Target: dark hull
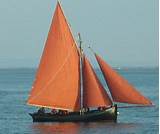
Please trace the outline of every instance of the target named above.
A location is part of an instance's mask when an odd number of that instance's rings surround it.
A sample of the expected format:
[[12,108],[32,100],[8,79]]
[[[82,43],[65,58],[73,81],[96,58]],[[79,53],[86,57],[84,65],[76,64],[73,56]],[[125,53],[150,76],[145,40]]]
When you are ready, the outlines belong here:
[[32,116],[33,120],[33,122],[84,122],[101,121],[111,121],[116,122],[117,120],[117,107],[115,106],[112,107],[102,111],[97,110],[93,110],[88,112],[86,112],[80,115],[80,113],[78,112],[74,112],[70,113],[67,115],[63,115],[53,114],[49,113],[41,114],[36,113],[30,114]]

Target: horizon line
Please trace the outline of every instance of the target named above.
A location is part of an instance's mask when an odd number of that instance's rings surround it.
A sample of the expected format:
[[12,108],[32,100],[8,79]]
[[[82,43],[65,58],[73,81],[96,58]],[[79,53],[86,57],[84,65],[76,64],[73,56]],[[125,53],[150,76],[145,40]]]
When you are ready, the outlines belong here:
[[[159,66],[118,66],[120,67],[116,66],[110,66],[114,69],[123,69],[136,68],[159,68]],[[0,67],[0,69],[38,69],[38,67]],[[95,69],[100,69],[97,67],[92,67]]]

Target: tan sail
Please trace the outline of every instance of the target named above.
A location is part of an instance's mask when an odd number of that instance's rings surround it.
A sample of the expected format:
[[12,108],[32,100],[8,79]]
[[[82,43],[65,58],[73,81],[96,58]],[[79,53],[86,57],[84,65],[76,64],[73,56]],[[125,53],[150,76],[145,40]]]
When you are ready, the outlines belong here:
[[83,106],[86,107],[92,107],[107,106],[111,106],[112,104],[112,102],[107,93],[101,84],[92,67],[87,58],[84,55],[83,66],[83,70],[82,68],[83,72]]
[[115,102],[119,102],[126,103],[135,104],[150,105],[153,103],[148,99],[142,95],[130,84],[129,84],[127,80],[126,80],[122,77],[106,63],[101,57],[96,54],[95,55],[95,56],[98,62],[103,73],[109,89],[111,93],[112,97]]
[[28,100],[28,104],[36,106],[41,106],[45,107],[52,108],[66,109],[76,111],[74,110],[79,110],[80,106],[80,80],[79,59],[80,59],[76,45],[65,17],[61,8],[60,4],[58,3],[56,7],[55,14],[54,14],[47,40],[45,46],[44,50],[36,76],[35,81]]

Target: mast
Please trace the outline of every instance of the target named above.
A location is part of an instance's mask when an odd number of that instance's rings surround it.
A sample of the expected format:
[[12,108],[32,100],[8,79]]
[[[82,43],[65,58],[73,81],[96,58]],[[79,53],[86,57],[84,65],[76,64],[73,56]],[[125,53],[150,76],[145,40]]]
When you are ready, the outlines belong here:
[[80,33],[78,33],[79,41],[79,45],[81,55],[83,50],[82,49],[82,41]]
[[82,71],[83,65],[83,52],[82,45],[82,41],[80,33],[78,33],[79,49],[80,57],[80,107],[82,110],[83,106],[83,69]]

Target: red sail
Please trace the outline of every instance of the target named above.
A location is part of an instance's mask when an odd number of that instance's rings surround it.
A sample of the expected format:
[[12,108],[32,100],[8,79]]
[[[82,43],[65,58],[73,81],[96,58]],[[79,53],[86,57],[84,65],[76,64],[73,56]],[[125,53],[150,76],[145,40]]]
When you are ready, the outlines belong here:
[[102,58],[95,54],[97,60],[103,73],[109,89],[111,93],[112,97],[115,102],[120,102],[124,103],[137,104],[147,105],[151,105],[153,103],[148,99],[146,98],[142,95],[130,84],[123,78],[114,70],[105,62]]
[[93,107],[104,106],[108,106],[112,105],[112,102],[109,97],[107,93],[101,84],[93,69],[91,65],[85,56],[84,55],[83,66],[83,70],[82,68],[83,76],[83,106],[86,107]]
[[79,110],[80,106],[80,96],[79,98],[80,92],[80,81],[79,56],[77,48],[69,27],[65,17],[61,8],[60,4],[58,2],[55,12],[48,35],[44,50],[36,76],[30,96],[28,100],[28,104],[36,106],[40,106],[50,108],[64,109],[73,110]]

